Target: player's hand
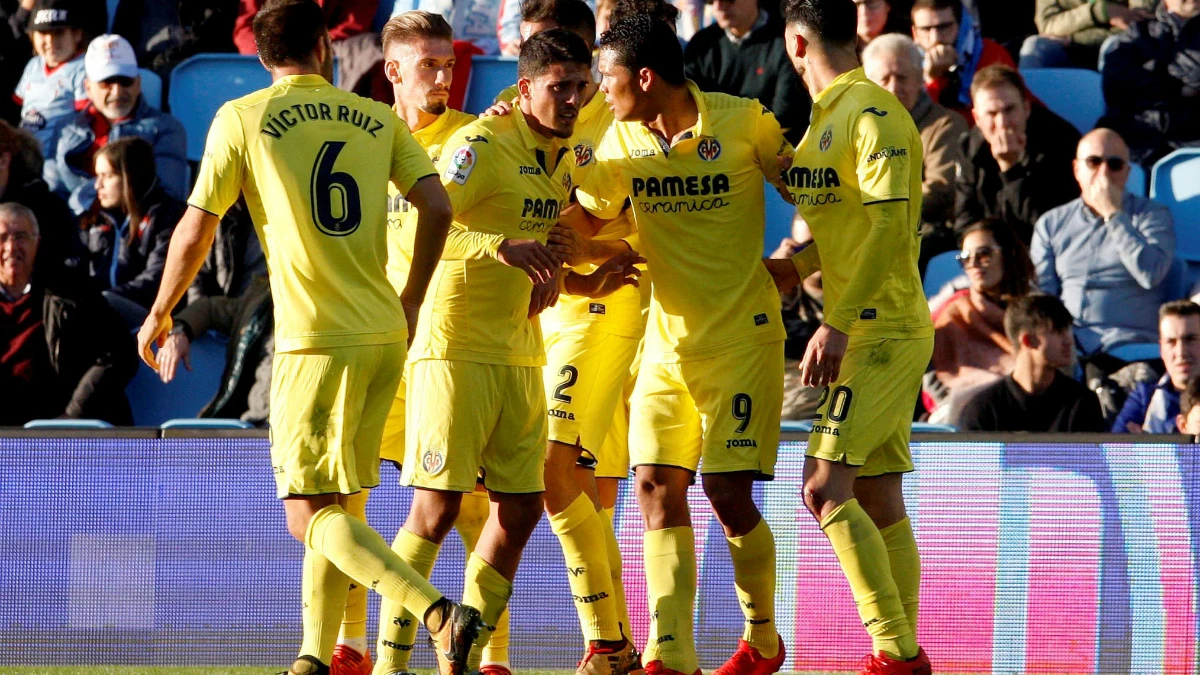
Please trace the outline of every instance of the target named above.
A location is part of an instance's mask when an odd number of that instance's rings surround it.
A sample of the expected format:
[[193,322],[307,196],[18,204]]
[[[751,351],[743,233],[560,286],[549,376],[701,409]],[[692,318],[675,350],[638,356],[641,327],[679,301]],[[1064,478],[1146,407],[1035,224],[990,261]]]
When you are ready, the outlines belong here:
[[763,259],[763,264],[771,275],[774,282],[781,294],[790,295],[802,281],[795,266],[789,257],[787,258],[769,258]]
[[643,272],[636,265],[645,264],[646,260],[634,251],[627,251],[613,257],[606,261],[590,274],[584,275],[569,272],[566,278],[566,292],[571,295],[578,295],[598,298],[607,296],[626,286],[639,286],[639,278]]
[[554,277],[561,265],[557,257],[548,247],[536,240],[530,239],[519,240],[505,239],[497,250],[497,259],[503,264],[524,270],[534,284],[540,284]]
[[418,318],[421,304],[406,303],[402,302],[403,309],[405,316],[407,328],[407,344],[410,348],[414,339],[418,322]]
[[168,312],[160,316],[151,312],[139,330],[137,337],[138,353],[143,361],[156,371],[160,369],[152,346],[162,347],[166,340],[173,326],[173,322]]
[[945,74],[957,63],[958,57],[957,51],[953,45],[938,44],[926,51],[923,65],[926,82],[935,80]]
[[801,385],[820,388],[837,381],[840,374],[840,366],[845,354],[848,342],[848,336],[835,328],[823,323],[809,340],[804,357],[800,365],[801,375]]
[[506,116],[510,114],[515,106],[513,102],[507,101],[497,101],[478,116],[482,119],[493,116]]
[[576,230],[572,227],[561,225],[555,225],[548,234],[547,244],[550,249],[559,259],[563,263],[569,266],[576,266],[590,261],[590,252],[587,240]]
[[560,275],[564,273],[561,267],[557,267],[554,275],[545,282],[535,283],[532,290],[528,314],[528,318],[532,319],[548,308],[553,307],[557,302],[559,294]]
[[160,365],[159,375],[162,383],[170,383],[175,377],[179,363],[182,362],[185,368],[190,372],[192,368],[190,364],[190,341],[185,334],[178,332],[169,334],[158,353],[158,358]]

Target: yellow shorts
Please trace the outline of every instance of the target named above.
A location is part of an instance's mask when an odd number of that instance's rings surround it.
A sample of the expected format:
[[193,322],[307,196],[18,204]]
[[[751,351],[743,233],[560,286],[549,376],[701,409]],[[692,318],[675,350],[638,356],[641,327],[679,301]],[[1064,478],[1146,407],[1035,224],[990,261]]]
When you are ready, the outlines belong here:
[[839,379],[822,392],[809,439],[807,456],[861,467],[858,475],[866,477],[913,471],[913,466],[909,445],[913,415],[922,377],[930,362],[933,346],[933,337],[906,339],[851,337],[840,370]]
[[598,453],[595,469],[595,478],[606,478],[627,479],[630,473],[629,444],[629,403],[635,386],[640,364],[643,340],[639,340],[636,354],[628,372],[623,386],[621,396],[615,408],[611,425]]
[[380,445],[386,418],[401,378],[407,345],[399,343],[323,348],[276,353],[273,364],[270,409],[271,458],[279,497],[336,493],[350,494],[378,486]]
[[406,376],[402,377],[388,412],[384,428],[380,450],[380,461],[389,461],[401,467],[404,457],[406,422],[406,388],[407,380]]
[[661,465],[678,467],[707,474],[752,471],[767,479],[773,475],[779,437],[783,390],[783,341],[747,347],[706,359],[676,363],[642,363],[630,404],[630,454],[633,465]]
[[[625,388],[631,367],[638,352],[639,340],[598,331],[585,324],[576,324],[566,329],[547,334],[545,338],[547,365],[543,372],[548,411],[548,440],[571,445],[579,444],[583,449],[580,466],[596,467],[600,477],[624,469],[619,475],[623,477],[628,472],[628,455],[616,462],[602,456],[605,440],[612,427],[617,408],[623,407],[627,398]],[[603,475],[599,473],[601,464],[606,471]]]
[[543,472],[547,440],[546,409],[540,367],[493,365],[457,360],[421,360],[409,364],[407,383],[407,428],[401,485],[462,493],[474,491],[478,475],[482,471],[484,486],[491,491],[517,494],[544,491]]

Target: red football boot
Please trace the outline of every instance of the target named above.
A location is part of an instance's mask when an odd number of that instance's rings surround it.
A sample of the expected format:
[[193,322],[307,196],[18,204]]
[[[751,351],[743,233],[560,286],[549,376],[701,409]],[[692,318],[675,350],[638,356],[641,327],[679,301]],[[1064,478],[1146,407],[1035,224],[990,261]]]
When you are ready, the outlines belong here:
[[882,652],[865,657],[861,667],[860,675],[932,675],[931,664],[923,649],[919,649],[917,656],[908,660],[893,659]]
[[360,653],[350,646],[343,644],[336,644],[330,666],[330,675],[371,675],[373,666],[369,653]]
[[[673,669],[665,668],[661,660],[657,660],[644,664],[645,675],[689,675]],[[703,675],[701,669],[698,668],[692,675]]]
[[512,671],[506,666],[498,664],[489,664],[485,665],[482,665],[479,670],[480,675],[513,675]]
[[769,659],[763,657],[757,649],[744,640],[739,639],[737,651],[720,667],[712,675],[770,675],[779,671],[782,667],[786,659],[784,644],[780,637],[778,654]]

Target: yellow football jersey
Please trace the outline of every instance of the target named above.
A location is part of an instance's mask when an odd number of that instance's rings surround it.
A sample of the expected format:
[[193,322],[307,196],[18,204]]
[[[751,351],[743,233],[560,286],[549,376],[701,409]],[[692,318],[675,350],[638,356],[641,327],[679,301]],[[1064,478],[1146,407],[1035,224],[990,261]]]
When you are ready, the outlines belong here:
[[583,207],[602,219],[616,218],[628,198],[640,243],[638,249],[646,259],[654,280],[643,358],[653,362],[676,362],[713,357],[742,346],[784,340],[779,295],[761,260],[764,231],[764,177],[779,182],[779,155],[792,152],[774,116],[754,100],[702,92],[691,82],[687,84],[699,110],[698,123],[671,146],[639,122],[614,122],[596,150],[596,166],[583,176],[576,196]]
[[[389,183],[387,215],[388,219],[388,251],[387,274],[389,281],[397,293],[401,293],[406,285],[414,246],[417,217],[417,210],[409,204],[393,184]],[[413,137],[426,152],[431,161],[435,164],[439,161],[442,149],[457,130],[476,120],[475,116],[452,109],[448,109],[431,124],[413,133]]]
[[279,351],[406,341],[406,324],[399,298],[386,279],[387,224],[384,196],[389,179],[405,194],[421,178],[435,174],[434,166],[389,106],[341,91],[316,74],[282,77],[271,86],[222,105],[212,124],[190,205],[221,216],[243,192],[266,257],[275,311],[275,347]]
[[454,209],[454,231],[488,243],[468,260],[444,255],[437,268],[421,311],[411,359],[450,359],[502,365],[539,366],[546,362],[539,320],[527,318],[532,285],[524,271],[504,265],[493,257],[503,239],[535,239],[544,243],[572,189],[573,159],[565,142],[544,138],[530,129],[519,109],[509,115],[478,120],[453,134],[437,165]]
[[[570,324],[587,322],[592,329],[628,337],[641,337],[645,330],[642,289],[648,290],[651,283],[647,272],[639,280],[639,287],[627,286],[606,297],[593,299],[585,296],[561,295],[556,305],[543,313],[541,318],[544,331],[548,332]],[[574,134],[569,141],[574,153],[576,166],[574,177],[577,185],[595,165],[595,149],[614,119],[602,92],[597,91],[592,100],[580,110]],[[636,229],[625,211],[616,218],[608,222],[594,235],[594,239],[612,241],[630,238]],[[595,271],[596,264],[584,264],[573,269],[580,274],[589,274]]]
[[[792,167],[786,172],[785,182],[813,235],[821,265],[825,298],[825,322],[849,335],[902,338],[933,335],[932,325],[918,270],[923,151],[920,136],[910,115],[893,95],[867,79],[861,68],[842,74],[815,98],[810,126],[794,156]],[[871,224],[865,206],[886,201],[904,201],[907,205],[907,222],[896,223],[893,231],[878,230]]]

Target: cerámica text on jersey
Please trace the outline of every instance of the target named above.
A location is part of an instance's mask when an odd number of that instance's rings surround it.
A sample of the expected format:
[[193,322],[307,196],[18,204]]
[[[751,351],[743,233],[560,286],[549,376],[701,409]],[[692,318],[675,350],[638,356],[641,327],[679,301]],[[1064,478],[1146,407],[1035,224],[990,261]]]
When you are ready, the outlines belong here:
[[[334,112],[327,103],[306,103],[304,104],[295,104],[276,113],[268,113],[261,133],[279,139],[291,128],[303,122],[322,120],[327,121],[334,121]],[[377,138],[377,132],[383,128],[383,123],[373,119],[370,115],[345,105],[337,105],[336,121],[357,127]]]

